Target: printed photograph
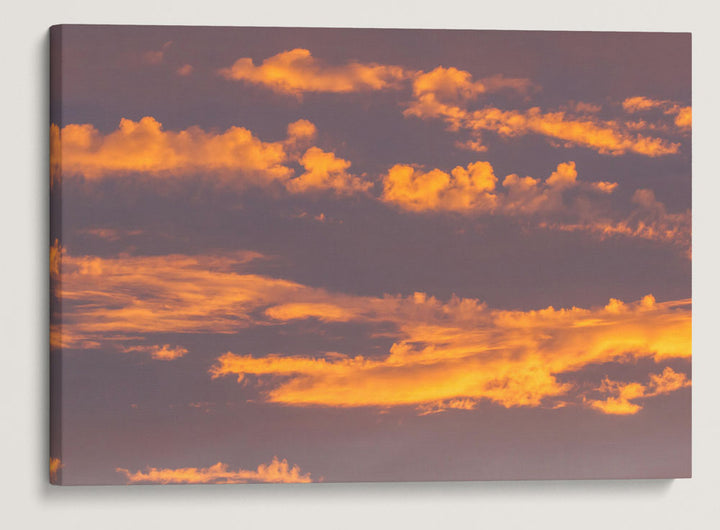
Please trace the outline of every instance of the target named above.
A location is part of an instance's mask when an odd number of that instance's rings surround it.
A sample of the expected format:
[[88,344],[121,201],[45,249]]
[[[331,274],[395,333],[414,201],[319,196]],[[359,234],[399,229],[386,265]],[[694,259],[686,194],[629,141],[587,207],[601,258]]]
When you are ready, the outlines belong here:
[[670,33],[63,25],[50,28],[50,483],[62,485],[189,484],[675,478],[691,477],[691,127],[691,34]]

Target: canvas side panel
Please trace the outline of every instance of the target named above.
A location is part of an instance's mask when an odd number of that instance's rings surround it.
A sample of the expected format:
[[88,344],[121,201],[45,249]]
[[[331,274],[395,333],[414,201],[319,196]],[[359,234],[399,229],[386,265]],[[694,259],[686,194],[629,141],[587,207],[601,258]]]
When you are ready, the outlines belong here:
[[49,258],[50,291],[49,295],[50,323],[49,365],[50,369],[49,438],[49,479],[51,484],[62,484],[62,445],[61,402],[62,388],[61,373],[62,354],[61,341],[61,302],[57,295],[61,280],[61,253],[62,243],[61,210],[62,206],[61,187],[61,171],[60,130],[62,126],[62,26],[52,26],[49,31],[50,51],[50,73],[49,108],[50,122],[49,127],[50,139],[49,146],[50,224]]

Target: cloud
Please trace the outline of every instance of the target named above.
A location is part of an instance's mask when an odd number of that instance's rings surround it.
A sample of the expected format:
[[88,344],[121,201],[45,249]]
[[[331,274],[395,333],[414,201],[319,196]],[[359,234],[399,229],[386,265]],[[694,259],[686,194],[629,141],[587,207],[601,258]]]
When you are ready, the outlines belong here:
[[262,86],[278,93],[293,95],[299,98],[305,93],[349,93],[411,88],[413,92],[418,97],[424,94],[440,94],[451,99],[471,99],[480,94],[505,90],[527,93],[534,85],[526,78],[510,78],[500,75],[474,80],[469,72],[452,67],[439,66],[427,72],[405,68],[401,66],[375,63],[362,63],[354,61],[339,65],[332,65],[314,57],[308,49],[297,48],[279,53],[266,59],[258,66],[248,57],[238,59],[231,67],[219,70],[220,75],[228,79]]
[[177,74],[185,77],[190,75],[193,71],[193,66],[190,64],[184,64],[183,66],[179,67],[176,71]]
[[117,241],[125,238],[142,234],[144,230],[137,229],[131,230],[111,228],[89,228],[81,231],[81,233],[89,234],[108,241]]
[[640,399],[670,393],[692,385],[685,374],[676,372],[671,367],[666,367],[661,374],[649,374],[650,383],[646,385],[636,382],[626,383],[613,381],[605,377],[600,387],[596,389],[598,392],[612,395],[603,400],[588,400],[587,404],[591,407],[599,410],[607,414],[626,415],[634,414],[641,410],[643,406],[633,401]]
[[[348,356],[340,352],[320,353],[314,356],[283,354],[259,356],[229,352],[219,356],[209,371],[213,378],[232,376],[239,380],[261,378],[261,399],[268,402],[296,406],[412,406],[420,411],[471,408],[482,399],[504,406],[552,406],[573,401],[573,389],[572,374],[590,365],[649,358],[658,362],[691,356],[691,313],[689,300],[657,302],[651,295],[631,304],[612,299],[605,307],[556,309],[552,307],[531,311],[489,309],[479,300],[454,297],[444,303],[422,292],[408,297],[387,294],[381,297],[356,296],[326,291],[286,280],[242,272],[248,262],[262,257],[251,252],[213,256],[154,256],[103,258],[62,253],[63,280],[59,291],[63,312],[53,336],[60,347],[83,348],[114,347],[120,351],[148,352],[164,359],[184,351],[184,347],[132,345],[154,333],[211,333],[234,334],[249,326],[276,326],[312,318],[322,324],[338,322],[362,323],[394,341],[386,355]],[[666,374],[656,388],[668,388],[678,383]]]
[[278,301],[291,299],[293,293],[305,289],[301,284],[236,271],[253,260],[262,259],[262,255],[254,252],[239,252],[216,256],[198,256],[176,255],[104,258],[93,256],[74,256],[62,251],[62,282],[56,293],[61,300],[78,302],[64,306],[61,326],[55,330],[56,344],[66,348],[98,348],[102,341],[116,341],[127,347],[132,338],[141,338],[148,333],[234,333],[240,328],[249,326],[253,321],[251,314],[258,306],[273,305]]
[[164,60],[164,56],[167,49],[174,43],[171,41],[166,41],[159,50],[150,50],[143,53],[142,58],[143,62],[150,64],[160,64]]
[[434,169],[426,172],[414,166],[400,164],[393,166],[383,178],[384,189],[382,197],[383,201],[394,204],[404,209],[417,212],[426,211],[463,211],[480,210],[491,211],[495,209],[498,199],[494,192],[497,179],[489,162],[476,162],[470,164],[465,168],[458,166],[448,173],[439,169]]
[[469,131],[476,146],[480,144],[482,131],[491,131],[506,139],[532,134],[544,136],[564,147],[580,146],[592,149],[602,154],[616,156],[632,153],[653,157],[674,154],[679,151],[680,145],[658,137],[652,137],[634,133],[620,122],[612,120],[602,120],[590,113],[576,116],[566,111],[544,112],[538,107],[533,107],[527,110],[505,110],[495,107],[487,107],[476,110],[469,110],[463,102],[441,101],[435,92],[420,94],[405,108],[404,115],[427,119],[441,119],[446,122],[450,131]]
[[52,457],[49,462],[49,466],[50,484],[58,484],[59,472],[64,466],[59,458]]
[[222,69],[218,72],[227,79],[241,81],[251,84],[260,85],[276,92],[298,96],[308,92],[342,93],[380,90],[396,87],[403,80],[408,77],[408,73],[401,67],[384,65],[373,63],[366,64],[355,62],[339,65],[330,65],[313,57],[310,51],[306,49],[296,48],[265,59],[259,66],[255,66],[251,58],[239,58],[231,67]]
[[680,130],[689,130],[692,126],[692,108],[689,106],[683,106],[676,102],[668,100],[658,100],[642,96],[638,96],[625,99],[622,104],[624,110],[629,113],[645,112],[656,109],[660,109],[664,114],[674,116],[674,123]]
[[241,173],[245,179],[280,180],[290,177],[292,171],[286,166],[287,156],[282,142],[263,142],[243,127],[233,127],[221,133],[208,132],[196,127],[178,131],[166,131],[157,119],[147,116],[138,121],[122,118],[117,130],[105,135],[90,125],[69,124],[62,128],[61,135],[62,171],[64,176],[80,174],[89,179],[103,178],[111,174],[124,175],[138,173],[168,178],[191,174],[216,173]]
[[268,464],[262,464],[255,470],[247,470],[240,468],[236,470],[231,470],[228,465],[220,462],[207,468],[198,468],[194,467],[173,469],[167,468],[149,468],[144,471],[131,472],[123,468],[116,468],[117,472],[125,475],[128,484],[186,484],[191,483],[214,484],[247,483],[307,483],[312,482],[310,473],[303,474],[298,466],[290,466],[285,458],[281,461],[276,457]]
[[603,238],[618,236],[642,239],[670,244],[678,248],[689,258],[691,257],[691,227],[692,219],[690,210],[676,213],[669,213],[664,204],[656,199],[653,191],[648,189],[639,189],[634,192],[632,201],[637,207],[624,219],[617,220],[607,216],[597,215],[593,218],[580,221],[575,223],[551,222],[541,222],[540,226],[555,230],[568,231],[583,231],[591,233]]
[[[315,125],[304,119],[288,124],[286,140],[265,143],[244,127],[232,127],[223,132],[206,131],[198,127],[177,131],[167,131],[155,118],[147,116],[137,121],[122,118],[117,130],[104,135],[90,124],[68,124],[60,131],[53,125],[50,132],[60,137],[56,142],[60,147],[55,159],[64,176],[82,176],[87,179],[118,178],[140,175],[161,181],[186,177],[203,177],[218,185],[240,187],[282,185],[294,193],[309,191],[330,190],[341,193],[368,189],[372,185],[347,172],[350,162],[310,144],[316,135]],[[301,164],[306,170],[300,175],[295,177],[294,163]]]
[[530,177],[520,177],[516,174],[510,174],[502,180],[502,190],[496,187],[497,180],[490,162],[473,162],[466,167],[458,166],[449,172],[438,169],[427,171],[415,166],[399,164],[392,167],[383,177],[384,190],[382,200],[409,211],[419,212],[428,211],[453,211],[471,214],[528,215],[542,211],[565,210],[561,196],[566,190],[579,187],[589,192],[600,191],[605,194],[612,192],[617,184],[608,182],[578,183],[575,161],[559,163],[556,169],[545,181]]
[[[262,381],[263,396],[266,401],[290,406],[373,407],[414,406],[423,414],[449,409],[473,409],[479,400],[487,400],[501,406],[555,406],[560,398],[567,404],[575,384],[557,379],[561,374],[566,378],[590,365],[649,358],[659,362],[673,358],[690,358],[690,301],[657,303],[651,295],[629,305],[613,298],[605,307],[588,309],[577,308],[524,311],[490,310],[476,300],[454,298],[445,304],[418,292],[410,298],[375,300],[376,306],[353,312],[358,321],[391,322],[396,326],[395,341],[386,357],[345,356],[337,353],[323,356],[273,355],[257,357],[229,352],[219,357],[210,372],[213,377],[233,376],[241,381],[252,375]],[[313,315],[288,312],[286,319],[302,319]]]
[[123,352],[136,352],[149,353],[152,358],[156,360],[163,360],[165,361],[174,360],[182,357],[189,352],[186,348],[179,346],[172,346],[168,344],[163,345],[141,346],[130,346],[121,348]]
[[587,182],[579,180],[575,161],[561,162],[546,180],[527,176],[521,177],[516,174],[506,175],[499,187],[492,165],[487,162],[474,162],[465,167],[458,166],[449,172],[439,169],[426,170],[418,166],[403,164],[393,165],[383,177],[383,192],[380,199],[401,209],[412,212],[455,212],[471,215],[494,215],[528,219],[539,227],[567,232],[582,231],[596,235],[602,239],[618,236],[643,239],[673,245],[689,256],[691,243],[691,211],[670,213],[664,204],[657,200],[651,190],[639,189],[634,192],[632,201],[636,206],[630,214],[622,217],[612,212],[600,198],[615,193],[618,183],[605,181]]
[[288,190],[294,193],[299,193],[322,190],[331,190],[339,194],[347,194],[360,191],[366,191],[372,186],[372,182],[364,181],[351,174],[347,171],[352,164],[348,161],[338,157],[334,153],[325,151],[316,147],[310,147],[300,159],[300,164],[304,167],[305,172],[287,182],[286,186]]

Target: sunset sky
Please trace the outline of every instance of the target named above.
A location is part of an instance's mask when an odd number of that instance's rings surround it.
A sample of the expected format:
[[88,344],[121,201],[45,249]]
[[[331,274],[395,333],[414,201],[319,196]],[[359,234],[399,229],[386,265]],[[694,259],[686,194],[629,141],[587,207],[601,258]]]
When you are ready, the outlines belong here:
[[301,482],[688,477],[691,471],[691,45],[690,34],[400,30],[64,26],[53,28],[50,126],[52,415],[51,480],[65,484]]

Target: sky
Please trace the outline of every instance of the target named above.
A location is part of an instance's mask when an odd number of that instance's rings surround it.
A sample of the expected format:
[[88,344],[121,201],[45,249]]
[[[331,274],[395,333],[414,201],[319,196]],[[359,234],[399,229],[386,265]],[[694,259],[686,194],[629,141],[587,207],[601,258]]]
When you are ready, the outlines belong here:
[[60,26],[51,32],[51,482],[66,484],[313,482],[688,477],[691,472],[691,42],[689,34],[632,33],[103,26]]

